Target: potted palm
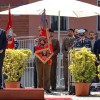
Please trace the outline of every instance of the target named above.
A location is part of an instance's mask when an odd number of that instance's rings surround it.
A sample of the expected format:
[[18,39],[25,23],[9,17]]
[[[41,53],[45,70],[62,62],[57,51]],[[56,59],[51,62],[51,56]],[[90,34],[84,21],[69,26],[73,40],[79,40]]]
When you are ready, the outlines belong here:
[[[5,55],[3,66],[3,70],[2,70],[4,75],[8,76],[6,77],[8,78],[4,80],[5,84],[5,87],[7,83],[13,83],[13,84],[17,83],[18,85],[18,87],[20,87],[20,83],[18,81],[19,79],[23,74],[28,63],[28,60],[31,54],[32,54],[31,50],[27,49],[20,49],[14,50],[16,49],[7,49]],[[12,87],[14,86],[12,85],[11,85]]]
[[[71,58],[70,62],[69,69],[73,79],[75,83],[75,93],[77,96],[84,95],[89,95],[89,90],[91,81],[93,80],[96,75],[96,67],[95,65],[96,57],[91,51],[87,51],[89,50],[85,47],[81,48],[80,50],[76,50],[74,49],[70,50],[70,60]],[[84,90],[87,90],[87,92],[84,92]],[[80,86],[81,85],[83,86]]]

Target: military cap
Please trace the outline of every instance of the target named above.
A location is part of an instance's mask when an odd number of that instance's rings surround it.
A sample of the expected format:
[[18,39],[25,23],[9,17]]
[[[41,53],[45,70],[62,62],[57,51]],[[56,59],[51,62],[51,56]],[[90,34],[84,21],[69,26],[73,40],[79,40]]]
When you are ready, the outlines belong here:
[[79,29],[78,32],[80,36],[84,35],[85,31],[84,29]]

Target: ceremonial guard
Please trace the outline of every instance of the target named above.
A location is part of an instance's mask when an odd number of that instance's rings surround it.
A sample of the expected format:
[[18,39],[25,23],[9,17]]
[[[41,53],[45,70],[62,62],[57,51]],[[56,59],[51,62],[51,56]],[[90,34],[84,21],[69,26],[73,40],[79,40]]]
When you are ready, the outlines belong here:
[[41,19],[41,23],[42,23],[39,30],[40,30],[39,33],[38,42],[36,47],[35,48],[36,62],[37,78],[38,88],[44,88],[45,92],[47,93],[51,93],[50,88],[50,79],[51,65],[52,61],[51,58],[53,54],[52,45],[49,32],[48,28],[48,24],[46,19],[45,10],[44,11],[42,14]]
[[71,28],[69,29],[68,29],[67,33],[67,37],[63,40],[62,47],[63,59],[64,73],[65,89],[66,90],[68,90],[68,55],[69,51],[72,47],[73,43],[75,40],[74,34],[74,30]]
[[57,80],[56,76],[57,64],[57,56],[60,50],[59,42],[57,38],[56,40],[53,36],[54,32],[52,29],[49,29],[49,31],[50,35],[53,48],[53,53],[54,53],[51,59],[52,59],[51,70],[51,74],[50,78],[51,86],[52,91],[56,91],[56,84]]

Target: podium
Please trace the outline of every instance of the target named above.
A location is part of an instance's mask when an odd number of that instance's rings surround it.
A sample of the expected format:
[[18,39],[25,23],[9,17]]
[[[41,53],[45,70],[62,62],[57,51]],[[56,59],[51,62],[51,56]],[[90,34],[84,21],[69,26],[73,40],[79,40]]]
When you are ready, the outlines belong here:
[[44,100],[44,89],[42,88],[3,88],[5,89],[1,89],[0,92],[0,99],[3,100]]

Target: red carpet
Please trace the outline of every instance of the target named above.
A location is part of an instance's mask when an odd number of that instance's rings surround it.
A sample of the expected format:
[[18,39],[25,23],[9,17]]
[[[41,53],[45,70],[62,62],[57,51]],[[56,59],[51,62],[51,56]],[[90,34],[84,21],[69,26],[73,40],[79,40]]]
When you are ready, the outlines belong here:
[[46,98],[43,100],[73,100],[70,98]]

